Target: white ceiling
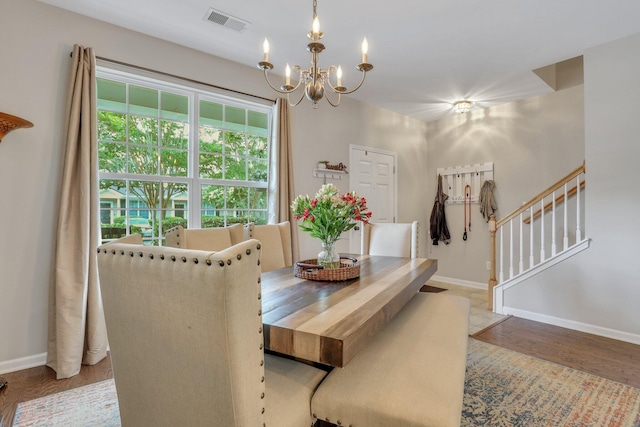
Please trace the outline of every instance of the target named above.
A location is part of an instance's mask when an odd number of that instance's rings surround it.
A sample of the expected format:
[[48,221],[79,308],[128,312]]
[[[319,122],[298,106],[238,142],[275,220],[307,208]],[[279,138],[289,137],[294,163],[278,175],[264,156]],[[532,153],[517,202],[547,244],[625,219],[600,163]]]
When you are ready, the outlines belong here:
[[[552,91],[531,70],[581,55],[588,48],[640,32],[640,0],[408,0],[393,2],[378,0],[318,0],[318,14],[326,48],[319,58],[322,69],[332,64],[341,65],[345,73],[343,84],[349,88],[357,84],[359,72],[354,67],[360,60],[360,45],[365,35],[369,42],[369,60],[375,67],[361,88],[350,97],[426,121],[436,120],[452,113],[451,104],[460,99],[472,99],[475,108],[483,108]],[[40,1],[159,38],[251,66],[262,60],[262,41],[267,36],[271,45],[270,59],[279,74],[284,75],[285,62],[308,67],[310,57],[306,49],[312,17],[312,0],[108,0],[40,0]],[[238,32],[203,20],[210,7],[251,23],[245,31]],[[331,108],[323,101],[321,108]]]

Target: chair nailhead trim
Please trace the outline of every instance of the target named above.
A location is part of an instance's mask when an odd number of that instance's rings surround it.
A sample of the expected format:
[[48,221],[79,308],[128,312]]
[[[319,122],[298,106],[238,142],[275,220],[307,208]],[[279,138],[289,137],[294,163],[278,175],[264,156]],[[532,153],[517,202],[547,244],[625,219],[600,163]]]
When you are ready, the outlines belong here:
[[130,250],[129,254],[132,258],[134,255],[135,254],[131,251]]
[[161,260],[164,260],[165,258],[164,254],[161,254],[160,257]]
[[97,253],[100,253],[101,251],[101,249],[99,248],[97,248]]
[[261,392],[261,399],[264,399],[265,395],[264,391],[262,394]]
[[228,259],[227,261],[227,265],[231,265],[232,262],[231,259]]
[[120,251],[122,256],[123,255],[126,253],[122,250]]
[[187,258],[183,256],[182,259],[182,260],[185,264],[187,262]]
[[261,298],[261,293],[258,293],[258,300],[262,299]]
[[176,260],[176,258],[173,254],[171,257],[171,260],[175,262]]
[[247,255],[250,255],[251,253],[251,249],[247,249],[246,252]]
[[264,360],[261,360],[260,362],[260,366],[263,366],[264,364]]
[[149,258],[152,259],[154,259],[154,255],[153,254],[149,254]]
[[209,259],[207,259],[206,262],[207,265],[210,266],[212,265],[212,261]]
[[257,263],[257,265],[260,265],[260,260],[258,260]]
[[139,252],[139,256],[142,257],[144,256],[143,252]]
[[200,261],[196,258],[193,259],[193,260],[195,264],[198,264],[199,262]]
[[261,283],[261,277],[258,277],[258,278],[257,282],[260,283]]
[[259,331],[257,332],[262,333],[262,327],[259,327]]
[[219,263],[220,266],[223,267],[224,267],[224,261],[220,260]]
[[259,243],[257,246],[257,250],[260,250],[261,249],[261,245]]
[[261,316],[262,315],[262,311],[261,308],[258,312],[258,315]]
[[238,254],[236,258],[238,259],[236,260],[241,260],[242,257],[241,254]]
[[265,408],[262,408],[262,414],[264,414],[265,410]]

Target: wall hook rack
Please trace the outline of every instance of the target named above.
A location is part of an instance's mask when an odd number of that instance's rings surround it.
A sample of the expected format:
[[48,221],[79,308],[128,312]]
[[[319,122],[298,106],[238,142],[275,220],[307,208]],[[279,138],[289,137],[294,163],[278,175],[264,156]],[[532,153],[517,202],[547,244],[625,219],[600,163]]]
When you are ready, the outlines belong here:
[[465,187],[470,184],[472,193],[471,198],[471,203],[477,203],[481,187],[485,180],[493,180],[494,174],[494,168],[493,161],[489,163],[450,167],[437,169],[437,174],[442,176],[443,182],[447,189],[448,198],[446,203],[451,204],[460,204],[464,202],[465,194]]

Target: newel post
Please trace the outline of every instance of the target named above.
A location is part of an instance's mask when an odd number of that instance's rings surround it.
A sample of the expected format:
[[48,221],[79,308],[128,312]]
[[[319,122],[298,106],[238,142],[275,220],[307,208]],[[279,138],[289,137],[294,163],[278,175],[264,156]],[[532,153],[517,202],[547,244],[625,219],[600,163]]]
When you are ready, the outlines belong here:
[[488,225],[490,236],[490,278],[488,284],[488,309],[493,311],[493,288],[497,285],[496,274],[496,230],[496,218],[493,214],[489,220]]

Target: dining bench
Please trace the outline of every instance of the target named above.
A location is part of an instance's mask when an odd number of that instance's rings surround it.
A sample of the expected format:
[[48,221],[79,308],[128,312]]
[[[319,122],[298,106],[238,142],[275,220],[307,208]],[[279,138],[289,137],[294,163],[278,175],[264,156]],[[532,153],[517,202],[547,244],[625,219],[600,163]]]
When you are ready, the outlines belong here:
[[313,416],[320,420],[318,424],[357,427],[388,427],[392,426],[413,427],[433,427],[459,426],[463,401],[466,364],[470,304],[468,299],[444,293],[417,293],[407,304],[345,367],[333,369],[319,386],[312,399],[311,407]]

